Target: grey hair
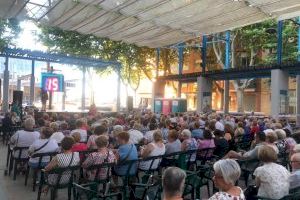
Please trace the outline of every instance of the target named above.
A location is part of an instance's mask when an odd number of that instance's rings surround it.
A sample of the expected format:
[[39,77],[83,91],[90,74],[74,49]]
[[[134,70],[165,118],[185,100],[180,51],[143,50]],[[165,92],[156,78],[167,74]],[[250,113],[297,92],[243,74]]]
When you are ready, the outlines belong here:
[[181,169],[177,167],[168,167],[164,172],[162,178],[162,183],[164,191],[164,196],[169,197],[173,197],[179,195],[181,196],[183,192],[185,183],[186,173]]
[[286,132],[282,129],[275,129],[275,131],[274,131],[278,138],[278,140],[281,140],[286,138]]
[[191,138],[191,131],[187,129],[184,129],[181,134],[184,136],[188,136],[186,137]]
[[54,122],[53,122],[51,123],[50,124],[50,128],[52,128],[54,132],[58,131],[59,127],[58,123]]
[[123,126],[119,125],[115,125],[113,128],[113,132],[112,132],[114,136],[116,136],[121,132],[124,130]]
[[241,174],[241,170],[239,165],[235,160],[231,159],[224,159],[216,162],[213,167],[215,172],[215,174],[217,174],[223,177],[224,181],[228,184],[236,185],[235,184],[235,183],[239,178]]
[[33,128],[35,124],[35,120],[31,117],[27,118],[24,122],[24,127],[27,129],[32,129]]

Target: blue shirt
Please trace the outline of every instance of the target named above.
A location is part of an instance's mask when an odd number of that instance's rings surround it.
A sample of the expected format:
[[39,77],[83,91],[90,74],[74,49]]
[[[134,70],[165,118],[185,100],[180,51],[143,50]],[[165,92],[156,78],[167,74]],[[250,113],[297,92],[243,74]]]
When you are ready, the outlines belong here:
[[192,137],[195,138],[199,139],[203,139],[203,130],[201,129],[196,129],[192,130]]
[[[118,151],[120,157],[119,162],[120,163],[130,160],[137,160],[138,158],[138,153],[136,148],[135,145],[131,144],[125,144],[119,146]],[[129,163],[128,165],[122,165],[118,166],[115,168],[115,172],[119,175],[126,175],[128,170],[128,167],[130,167]],[[137,165],[137,163],[135,163],[131,166],[130,171],[130,175],[132,175],[136,173]]]

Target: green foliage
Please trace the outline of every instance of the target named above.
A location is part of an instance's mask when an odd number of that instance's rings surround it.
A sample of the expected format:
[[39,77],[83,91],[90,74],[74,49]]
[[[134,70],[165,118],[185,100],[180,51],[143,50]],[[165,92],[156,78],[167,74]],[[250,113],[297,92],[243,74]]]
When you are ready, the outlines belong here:
[[[276,62],[277,40],[277,36],[276,32],[277,28],[277,20],[269,20],[263,22],[251,25],[234,30],[232,34],[237,34],[235,45],[236,49],[242,49],[246,51],[249,57],[252,49],[254,53],[255,51],[254,60],[255,60],[254,64],[263,64],[274,63]],[[283,62],[288,61],[296,61],[297,57],[297,32],[298,26],[291,21],[285,20],[283,27],[283,52],[282,59],[283,57]],[[265,56],[261,56],[261,53],[266,53]]]
[[0,50],[4,49],[3,48],[14,44],[13,41],[13,39],[17,38],[17,37],[21,30],[19,24],[19,22],[15,19],[0,19]]
[[[119,41],[115,41],[105,38],[100,38],[93,35],[84,35],[74,31],[67,31],[51,27],[41,27],[41,33],[39,36],[40,41],[46,46],[47,46],[50,52],[56,52],[68,54],[85,56],[121,62],[122,66],[121,73],[121,77],[124,84],[130,84],[134,88],[138,87],[140,80],[143,76],[143,75],[152,80],[152,75],[153,63],[149,62],[154,56],[154,50],[146,47],[139,47],[135,45],[126,43]],[[111,67],[104,69],[96,69],[97,73],[104,76],[117,69]]]

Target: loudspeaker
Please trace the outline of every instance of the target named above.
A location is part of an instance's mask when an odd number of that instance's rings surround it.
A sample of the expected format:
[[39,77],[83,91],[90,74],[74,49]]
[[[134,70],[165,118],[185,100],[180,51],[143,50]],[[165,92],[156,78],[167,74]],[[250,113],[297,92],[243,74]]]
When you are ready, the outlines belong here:
[[18,91],[14,90],[13,93],[13,103],[18,102],[18,103],[21,107],[22,103],[23,95],[23,91]]
[[132,111],[133,109],[133,97],[132,96],[128,96],[127,101],[127,107],[128,111]]

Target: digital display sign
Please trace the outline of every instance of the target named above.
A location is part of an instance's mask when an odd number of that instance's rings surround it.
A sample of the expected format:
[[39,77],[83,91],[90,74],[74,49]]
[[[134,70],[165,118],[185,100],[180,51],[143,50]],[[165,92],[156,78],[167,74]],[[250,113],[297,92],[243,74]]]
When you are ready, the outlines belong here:
[[41,84],[42,89],[46,91],[59,92],[63,92],[64,76],[62,74],[46,73],[42,73],[41,77]]

